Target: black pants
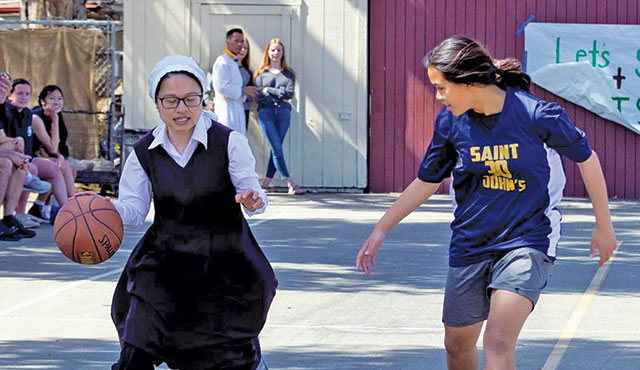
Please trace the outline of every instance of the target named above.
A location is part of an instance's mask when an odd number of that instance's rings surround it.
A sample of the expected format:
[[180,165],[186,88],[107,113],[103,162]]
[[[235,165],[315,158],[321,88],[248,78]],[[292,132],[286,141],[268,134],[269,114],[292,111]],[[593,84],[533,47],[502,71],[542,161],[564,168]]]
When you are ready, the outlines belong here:
[[[158,359],[151,354],[145,351],[133,346],[126,342],[121,350],[120,359],[112,366],[111,370],[154,370],[156,366],[160,365],[163,361]],[[259,355],[261,352],[259,341],[257,337],[254,340],[254,344]],[[172,364],[166,364],[169,368],[173,369]]]
[[143,350],[137,348],[125,342],[121,352],[120,358],[116,364],[112,365],[112,370],[155,370],[155,365],[159,365],[163,361],[157,360],[154,356]]

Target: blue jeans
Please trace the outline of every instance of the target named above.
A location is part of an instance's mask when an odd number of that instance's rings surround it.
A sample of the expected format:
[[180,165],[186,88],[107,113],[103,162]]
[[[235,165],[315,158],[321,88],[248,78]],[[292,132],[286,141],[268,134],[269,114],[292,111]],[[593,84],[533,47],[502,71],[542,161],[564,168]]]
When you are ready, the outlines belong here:
[[282,147],[284,139],[290,125],[291,107],[285,104],[281,104],[260,108],[258,112],[258,121],[265,137],[271,149],[269,163],[265,177],[272,178],[277,170],[283,178],[289,178],[289,174],[284,157]]

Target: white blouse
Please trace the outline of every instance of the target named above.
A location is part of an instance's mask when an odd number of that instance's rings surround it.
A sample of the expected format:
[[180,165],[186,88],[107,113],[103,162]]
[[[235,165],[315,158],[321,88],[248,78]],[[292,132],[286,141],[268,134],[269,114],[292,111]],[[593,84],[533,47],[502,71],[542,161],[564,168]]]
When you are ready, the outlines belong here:
[[[125,225],[137,227],[143,225],[150,208],[152,197],[152,188],[150,180],[141,165],[134,150],[132,151],[125,163],[119,184],[119,199],[113,202]],[[237,193],[250,189],[257,191],[265,206],[252,212],[243,207],[246,214],[250,216],[263,213],[267,206],[268,200],[259,183],[259,178],[255,170],[255,160],[250,149],[247,137],[233,130],[230,135],[228,143],[229,171],[230,177]],[[211,121],[203,114],[196,124],[190,141],[182,154],[177,151],[169,139],[165,124],[161,124],[153,130],[154,139],[147,149],[152,149],[160,145],[178,165],[184,168],[191,158],[200,142],[207,149],[207,131],[211,126]]]

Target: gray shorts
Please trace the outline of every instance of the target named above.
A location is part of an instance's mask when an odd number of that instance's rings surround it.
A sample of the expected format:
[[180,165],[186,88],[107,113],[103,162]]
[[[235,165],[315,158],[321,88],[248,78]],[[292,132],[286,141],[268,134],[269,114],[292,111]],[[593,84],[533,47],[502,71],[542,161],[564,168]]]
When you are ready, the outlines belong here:
[[455,327],[465,327],[486,320],[489,313],[491,292],[496,289],[510,291],[530,299],[534,307],[542,290],[546,285],[552,263],[544,253],[532,248],[518,248],[499,257],[463,267],[450,267],[446,284],[443,311],[443,323],[448,326]]

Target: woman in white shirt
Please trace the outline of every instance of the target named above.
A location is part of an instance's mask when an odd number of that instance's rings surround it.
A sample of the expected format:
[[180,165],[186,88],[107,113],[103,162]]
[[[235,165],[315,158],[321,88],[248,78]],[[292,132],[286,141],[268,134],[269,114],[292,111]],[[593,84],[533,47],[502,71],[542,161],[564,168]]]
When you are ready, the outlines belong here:
[[262,328],[277,285],[275,274],[252,234],[241,210],[248,214],[263,213],[268,200],[261,188],[254,168],[255,162],[245,137],[213,120],[201,107],[205,74],[192,59],[184,56],[171,56],[158,62],[149,76],[150,94],[156,105],[162,122],[151,132],[137,142],[124,167],[120,183],[120,198],[114,203],[125,225],[143,225],[153,199],[155,210],[154,222],[132,252],[115,291],[112,306],[112,317],[118,331],[122,349],[120,359],[111,369],[152,369],[163,361],[171,368],[192,369],[196,368],[267,369],[261,357],[258,335]]

